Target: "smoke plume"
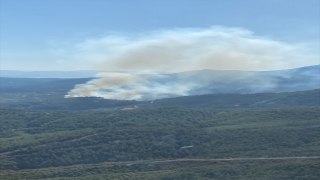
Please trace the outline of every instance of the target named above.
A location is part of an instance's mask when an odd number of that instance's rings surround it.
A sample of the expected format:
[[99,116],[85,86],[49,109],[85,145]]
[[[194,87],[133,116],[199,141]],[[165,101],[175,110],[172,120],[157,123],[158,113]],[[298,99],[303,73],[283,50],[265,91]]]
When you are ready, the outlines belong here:
[[[306,43],[291,44],[264,37],[257,36],[248,30],[237,28],[213,27],[206,29],[183,29],[165,30],[134,36],[113,35],[98,39],[93,39],[85,41],[76,45],[73,51],[75,55],[67,57],[71,59],[76,59],[87,64],[93,64],[94,68],[104,72],[98,74],[96,79],[82,85],[78,85],[65,96],[68,97],[91,96],[98,96],[110,99],[135,99],[140,100],[174,96],[187,95],[196,88],[205,87],[213,83],[226,82],[231,82],[242,77],[229,76],[211,77],[205,76],[202,78],[188,78],[173,73],[206,69],[223,70],[260,71],[286,69],[317,64],[319,63],[319,53],[316,46]],[[246,79],[249,76],[254,76],[254,73],[244,75]]]

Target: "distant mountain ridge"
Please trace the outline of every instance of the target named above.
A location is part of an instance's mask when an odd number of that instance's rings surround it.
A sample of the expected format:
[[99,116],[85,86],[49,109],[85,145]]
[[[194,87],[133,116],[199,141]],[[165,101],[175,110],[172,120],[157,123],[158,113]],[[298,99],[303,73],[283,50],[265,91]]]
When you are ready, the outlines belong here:
[[0,77],[22,78],[82,78],[95,77],[95,75],[100,71],[90,70],[70,71],[26,71],[6,70],[1,70],[0,73]]
[[[30,71],[10,70],[0,70],[0,77],[22,78],[85,78],[96,77],[96,74],[102,71],[97,70],[88,70],[66,71]],[[229,73],[227,74],[248,73],[264,73],[268,74],[278,72],[282,73],[285,72],[290,72],[292,73],[300,71],[315,71],[319,73],[320,73],[320,65],[314,65],[312,66],[308,66],[290,69],[277,70],[263,71],[252,71],[230,70],[221,70],[207,69],[199,70],[174,73],[171,75],[191,75],[207,73],[212,73],[214,72],[218,74],[220,73],[222,74]]]

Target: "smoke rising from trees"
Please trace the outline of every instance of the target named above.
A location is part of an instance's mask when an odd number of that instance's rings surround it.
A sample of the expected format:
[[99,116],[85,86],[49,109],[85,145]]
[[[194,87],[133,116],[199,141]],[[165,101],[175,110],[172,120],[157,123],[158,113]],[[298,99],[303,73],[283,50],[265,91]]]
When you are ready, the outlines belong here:
[[316,49],[317,47],[307,43],[291,44],[256,35],[252,32],[239,28],[212,27],[207,29],[181,29],[165,30],[138,35],[134,37],[130,36],[113,35],[98,39],[93,39],[80,43],[75,46],[74,54],[71,58],[78,58],[104,73],[97,74],[97,78],[85,84],[76,86],[66,97],[89,96],[99,96],[111,99],[149,99],[172,96],[188,95],[192,89],[206,86],[209,82],[212,83],[211,78],[216,80],[212,82],[223,81],[227,82],[240,77],[228,76],[224,76],[217,80],[217,77],[204,76],[200,82],[198,78],[191,78],[188,80],[185,78],[178,78],[176,82],[172,81],[165,81],[166,78],[172,77],[165,74],[206,69],[223,70],[260,71],[286,69],[317,64],[319,63],[319,53]]

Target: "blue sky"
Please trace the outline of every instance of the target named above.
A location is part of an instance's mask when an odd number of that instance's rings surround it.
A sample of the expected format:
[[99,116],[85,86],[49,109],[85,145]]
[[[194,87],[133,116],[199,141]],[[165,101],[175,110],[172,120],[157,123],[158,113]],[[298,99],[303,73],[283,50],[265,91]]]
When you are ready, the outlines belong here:
[[[220,44],[230,43],[226,48],[232,48],[223,51],[232,51],[236,48],[251,45],[260,47],[259,52],[268,52],[272,49],[283,49],[273,54],[263,54],[262,60],[266,56],[279,60],[268,68],[273,69],[282,69],[300,66],[318,64],[319,52],[319,15],[320,0],[267,0],[263,1],[251,0],[173,0],[139,0],[133,1],[123,0],[1,0],[0,34],[1,38],[1,69],[6,70],[72,70],[99,69],[110,65],[114,68],[104,70],[127,70],[127,66],[121,66],[119,62],[140,62],[127,58],[133,54],[148,60],[153,57],[171,52],[168,43],[173,38],[176,46],[171,48],[183,53],[181,39],[174,38],[182,34],[184,38],[195,40],[187,43],[201,46],[203,42],[198,39],[212,38],[212,42],[196,53],[207,51],[211,51],[210,47],[219,39]],[[259,58],[259,55],[250,56],[258,51],[253,48],[248,48],[241,51],[235,51],[233,56],[240,55],[238,59],[242,58],[249,64],[251,58]],[[149,47],[154,46],[150,41],[164,43],[160,47],[169,51],[160,51],[146,57],[144,49],[150,54]],[[224,66],[220,66],[220,61],[224,61],[225,56],[220,56],[219,62],[211,63],[214,69],[228,69]],[[292,52],[301,51],[301,53],[294,56],[301,58],[292,63],[287,60],[293,57],[286,55]],[[196,65],[200,57],[192,54],[188,60]],[[155,70],[145,66],[129,70]],[[216,37],[217,32],[221,34],[231,32],[231,36]],[[266,70],[257,65],[248,69],[252,70]],[[231,43],[241,43],[236,47],[231,47]],[[192,70],[189,66],[178,70]],[[245,39],[243,44],[236,39]],[[161,72],[165,68],[154,69]],[[302,58],[307,52],[310,56]],[[236,66],[228,68],[237,70]],[[202,35],[194,36],[195,32]],[[258,40],[256,44],[249,43]],[[208,60],[199,60],[200,63]],[[130,47],[126,44],[136,45]],[[222,52],[215,50],[217,54]],[[218,58],[215,54],[212,58]],[[215,34],[213,39],[211,34]]]

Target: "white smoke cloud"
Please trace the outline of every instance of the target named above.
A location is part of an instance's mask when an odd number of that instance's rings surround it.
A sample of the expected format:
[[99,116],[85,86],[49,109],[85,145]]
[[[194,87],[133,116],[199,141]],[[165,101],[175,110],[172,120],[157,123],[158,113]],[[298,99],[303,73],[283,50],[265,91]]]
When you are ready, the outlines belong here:
[[[191,82],[186,82],[182,83],[176,82],[170,82],[170,78],[168,75],[152,74],[144,75],[146,74],[120,73],[116,73],[108,72],[106,73],[100,73],[97,75],[98,79],[91,80],[85,84],[78,85],[65,96],[66,98],[75,97],[84,97],[91,96],[102,97],[108,99],[135,100],[133,99],[153,99],[171,96],[178,95],[188,95],[188,91],[199,83]],[[169,81],[167,83],[163,82],[160,83],[159,80]]]
[[74,54],[68,57],[70,59],[77,59],[89,66],[91,65],[96,69],[106,72],[127,72],[125,73],[112,74],[106,73],[96,75],[100,78],[91,81],[83,85],[79,85],[74,89],[70,91],[67,97],[84,96],[100,96],[111,99],[149,99],[171,95],[187,95],[190,89],[200,85],[199,82],[186,81],[166,84],[151,81],[150,76],[146,77],[141,73],[150,73],[154,74],[179,72],[205,69],[226,70],[244,70],[257,71],[286,69],[310,65],[319,64],[319,50],[317,45],[305,43],[298,43],[294,44],[277,41],[269,38],[254,35],[254,32],[239,28],[212,27],[207,29],[197,29],[187,28],[183,29],[163,30],[135,36],[114,35],[96,39],[91,39],[83,42],[76,45],[72,51]]

